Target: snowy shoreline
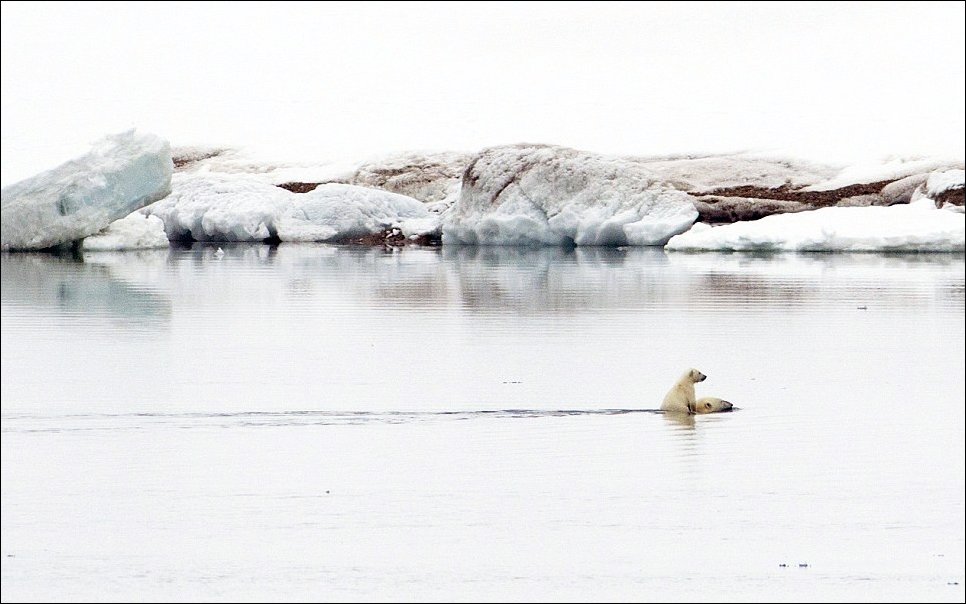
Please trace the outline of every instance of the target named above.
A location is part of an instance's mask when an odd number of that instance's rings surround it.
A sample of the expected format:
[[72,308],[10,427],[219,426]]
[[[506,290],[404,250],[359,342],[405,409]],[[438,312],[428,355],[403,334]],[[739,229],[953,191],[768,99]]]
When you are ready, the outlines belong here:
[[163,247],[166,241],[255,242],[318,242],[396,247],[404,245],[663,246],[676,251],[843,251],[962,252],[964,248],[964,163],[934,159],[893,160],[876,164],[840,167],[752,154],[646,157],[609,156],[557,146],[523,144],[492,147],[476,152],[403,153],[352,164],[291,164],[256,160],[231,149],[180,148],[171,152],[165,140],[132,132],[105,138],[91,154],[2,189],[3,251],[27,251],[76,246],[89,250],[118,250]]

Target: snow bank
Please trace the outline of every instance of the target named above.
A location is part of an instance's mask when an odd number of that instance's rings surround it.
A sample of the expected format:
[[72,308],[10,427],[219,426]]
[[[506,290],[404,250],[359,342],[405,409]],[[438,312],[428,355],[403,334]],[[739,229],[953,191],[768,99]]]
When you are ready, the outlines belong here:
[[464,175],[459,199],[443,221],[443,242],[452,244],[517,245],[662,245],[673,235],[686,229],[698,218],[689,196],[667,185],[653,172],[632,161],[559,147],[536,145],[516,145],[486,149],[474,159]]
[[937,210],[932,199],[924,198],[911,204],[886,207],[833,207],[798,213],[773,215],[754,221],[741,222],[715,227],[704,224],[695,225],[690,231],[673,237],[665,248],[669,250],[778,251],[892,251],[915,252],[955,252],[964,250],[964,215]]
[[324,184],[307,193],[293,193],[247,175],[207,174],[176,174],[171,195],[146,209],[148,213],[161,219],[168,237],[175,240],[255,242],[269,240],[292,241],[339,241],[395,228],[418,235],[439,229],[439,218],[428,210],[424,204],[412,198],[380,190],[341,184]]
[[4,250],[42,249],[78,240],[98,232],[114,221],[168,194],[173,166],[168,142],[149,134],[136,134],[133,130],[101,139],[89,153],[45,172],[3,188],[0,206],[0,246]]
[[166,235],[163,222],[157,216],[150,216],[136,212],[112,223],[104,230],[83,240],[81,247],[83,251],[112,251],[168,248],[169,241]]

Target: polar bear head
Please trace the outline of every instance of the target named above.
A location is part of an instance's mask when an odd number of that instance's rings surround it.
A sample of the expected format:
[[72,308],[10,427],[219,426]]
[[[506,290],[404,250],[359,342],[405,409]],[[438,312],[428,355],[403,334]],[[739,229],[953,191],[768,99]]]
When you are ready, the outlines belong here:
[[701,414],[731,411],[733,410],[733,405],[731,402],[715,397],[703,397],[695,402],[693,410],[694,414]]

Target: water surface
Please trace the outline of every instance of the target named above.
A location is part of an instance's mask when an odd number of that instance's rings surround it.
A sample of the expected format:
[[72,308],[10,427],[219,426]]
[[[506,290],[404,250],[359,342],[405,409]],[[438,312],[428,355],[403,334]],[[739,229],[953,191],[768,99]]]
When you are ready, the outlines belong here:
[[[86,254],[81,261],[34,254],[2,255],[2,594],[4,600],[157,599],[470,600],[474,599],[775,600],[816,599],[962,601],[964,596],[964,261],[962,255],[690,255],[651,250],[461,248],[384,250],[309,245],[196,247],[190,249]],[[710,376],[696,390],[734,401],[740,412],[675,419],[653,411],[678,375],[692,365]]]

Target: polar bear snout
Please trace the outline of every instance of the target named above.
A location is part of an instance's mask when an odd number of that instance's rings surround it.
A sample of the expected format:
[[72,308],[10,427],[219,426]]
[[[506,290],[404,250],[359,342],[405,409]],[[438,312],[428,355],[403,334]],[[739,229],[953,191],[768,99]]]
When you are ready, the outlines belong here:
[[690,378],[692,383],[702,382],[708,378],[708,377],[696,369],[692,369],[686,374],[688,378]]

